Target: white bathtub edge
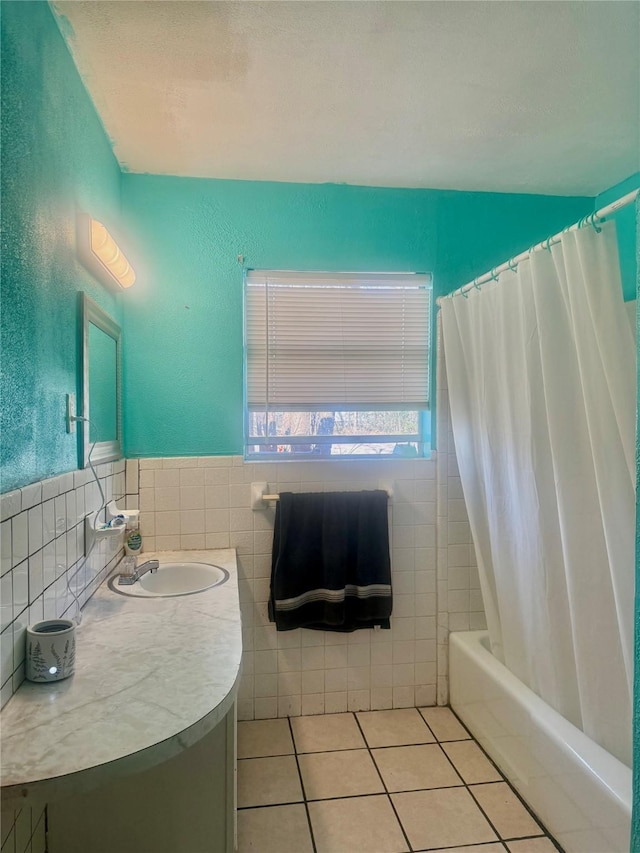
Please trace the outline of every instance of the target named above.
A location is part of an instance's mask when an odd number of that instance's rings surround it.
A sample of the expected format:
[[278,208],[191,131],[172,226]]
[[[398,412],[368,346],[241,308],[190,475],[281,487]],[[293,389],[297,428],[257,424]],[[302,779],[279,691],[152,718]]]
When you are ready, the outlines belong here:
[[[450,688],[451,706],[560,843],[569,851],[574,850],[578,853],[605,853],[597,844],[616,844],[615,852],[628,853],[626,826],[630,824],[632,795],[630,770],[549,706],[500,663],[482,643],[488,643],[487,631],[450,633]],[[571,797],[565,797],[569,807],[564,814],[551,794],[545,793],[545,785],[550,791],[571,792]],[[549,759],[549,769],[541,768],[542,755]],[[526,759],[527,748],[532,753],[531,760]],[[606,853],[615,853],[609,846]]]

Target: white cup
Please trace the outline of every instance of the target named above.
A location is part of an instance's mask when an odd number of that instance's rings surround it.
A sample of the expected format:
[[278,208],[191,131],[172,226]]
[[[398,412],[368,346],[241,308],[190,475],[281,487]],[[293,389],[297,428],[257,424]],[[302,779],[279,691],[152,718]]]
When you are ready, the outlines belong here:
[[26,679],[37,682],[48,682],[60,680],[68,677],[73,674],[75,662],[75,623],[68,619],[56,619],[37,622],[27,628],[26,667]]

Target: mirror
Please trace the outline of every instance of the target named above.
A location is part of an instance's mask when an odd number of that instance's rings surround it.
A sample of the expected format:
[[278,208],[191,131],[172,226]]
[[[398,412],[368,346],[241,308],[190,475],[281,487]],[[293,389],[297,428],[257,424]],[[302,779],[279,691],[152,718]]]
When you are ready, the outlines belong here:
[[88,420],[80,423],[82,439],[82,467],[88,467],[90,453],[93,464],[121,458],[121,328],[97,303],[82,293],[82,416]]

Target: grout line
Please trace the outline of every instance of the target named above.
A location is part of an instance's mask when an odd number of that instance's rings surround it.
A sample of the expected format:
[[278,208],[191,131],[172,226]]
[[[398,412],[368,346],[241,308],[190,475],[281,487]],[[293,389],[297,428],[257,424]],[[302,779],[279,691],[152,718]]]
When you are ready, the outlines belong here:
[[287,721],[293,746],[295,760],[299,778],[303,799],[304,806],[308,824],[313,851],[313,853],[317,853],[316,845],[313,830],[310,814],[308,802],[305,789],[304,782],[300,768],[293,729],[290,717],[287,717]]
[[366,737],[356,713],[353,714],[353,715],[364,741],[371,760],[375,768],[397,821],[408,847],[409,851],[413,851],[414,849],[411,843],[400,818],[383,777],[374,757],[371,749],[368,744]]
[[[425,789],[417,789],[418,791],[433,790],[441,790],[457,788],[464,787],[472,798],[472,800],[476,805],[480,811],[487,821],[489,825],[494,832],[499,842],[503,842],[502,836],[487,814],[478,801],[474,796],[473,798],[473,793],[470,789],[470,785],[463,778],[461,773],[443,748],[440,741],[437,738],[434,732],[430,728],[425,718],[421,716],[424,723],[427,728],[433,735],[436,739],[436,743],[439,747],[441,752],[450,763],[454,771],[458,777],[461,781],[461,785],[453,786],[447,786],[445,789],[441,786],[437,788]],[[500,770],[495,765],[493,762],[491,762],[501,778],[506,781],[503,776]],[[461,740],[456,742],[467,742],[478,743],[472,738],[471,740],[467,739]],[[372,758],[375,764],[375,759],[372,754]],[[407,792],[393,792],[396,793],[409,793]],[[385,785],[385,789],[386,791],[386,786],[383,779],[383,785]],[[477,783],[480,784],[492,784],[490,783]],[[450,743],[453,741],[447,741],[444,743]],[[539,836],[530,836],[533,837],[541,837]],[[439,849],[437,848],[430,848],[433,849]],[[465,730],[468,731],[465,726]],[[508,839],[511,840],[516,840],[514,839]],[[447,849],[445,848],[439,848],[442,849]],[[537,824],[539,822],[536,820]],[[366,737],[365,740],[366,743]]]
[[470,847],[480,850],[484,847],[497,844],[508,851],[504,841],[500,840],[499,841],[479,842],[474,842],[470,845],[466,844],[443,847],[431,848],[426,848],[427,853],[439,853],[439,851],[459,850],[461,849],[466,850]]
[[[304,787],[298,756],[350,751],[362,751],[366,749],[370,756],[389,802],[410,850],[414,849],[411,844],[376,760],[373,751],[378,749],[407,748],[426,745],[437,745],[461,780],[459,785],[414,789],[391,793],[416,793],[425,791],[467,789],[474,803],[498,838],[490,842],[470,842],[480,847],[491,844],[497,844],[508,851],[507,842],[541,838],[548,838],[560,853],[565,853],[530,808],[473,736],[455,741],[441,741],[436,738],[434,742],[423,744],[401,744],[383,747],[370,747],[356,712],[348,712],[354,717],[364,742],[364,747],[324,750],[307,753],[297,753],[291,718],[287,718],[293,746],[296,762],[314,853],[317,853],[309,809],[309,803],[378,796],[382,793],[367,793],[352,795],[320,798],[316,800],[309,800]],[[473,794],[471,787],[502,783],[507,785],[540,828],[542,834],[503,838],[481,805]],[[466,783],[454,763],[443,748],[442,744],[464,742],[475,743],[498,773],[500,781]],[[300,801],[291,803],[274,803],[261,806],[248,806],[237,809],[238,811],[254,808],[269,808],[284,805],[300,804]],[[452,709],[447,706],[466,731],[469,731]],[[452,849],[468,847],[468,844],[454,845]],[[433,851],[449,849],[451,845],[445,848],[426,848]],[[425,719],[420,715],[427,729],[432,732]],[[267,757],[284,757],[292,754],[285,753],[280,756]],[[253,758],[262,758],[266,756],[253,756]],[[252,760],[250,758],[238,760]]]
[[[456,774],[461,781],[461,785],[449,786],[446,790],[464,788],[472,796],[469,786],[463,778],[461,773],[441,745],[440,741],[436,741],[439,747],[441,752],[448,761]],[[476,799],[473,796],[472,799],[484,817],[495,834],[498,842],[502,841],[501,836],[496,827]],[[426,790],[445,790],[442,786],[437,788],[427,789],[417,789],[421,791]],[[436,850],[439,848],[425,848]]]
[[[381,791],[357,794],[352,794],[328,797],[324,797],[305,800],[309,803],[318,803],[349,799],[357,799],[375,796],[390,796],[397,793],[420,793],[424,791],[439,790],[454,790],[464,786],[453,786],[449,788],[419,789],[411,789],[407,791],[389,792],[385,790]],[[296,801],[286,801],[275,803],[269,803],[238,807],[238,811],[259,808],[271,808],[283,805],[299,805],[304,801],[298,800]],[[526,836],[533,838],[542,836]],[[513,838],[508,841],[520,840]],[[460,845],[464,847],[469,845]],[[496,843],[495,841],[489,843]]]
[[[439,740],[438,743],[441,751],[449,762],[455,772],[461,780],[463,786],[476,805],[495,834],[498,841],[502,841],[502,837],[497,828],[490,819],[485,811],[473,795],[468,784],[452,760],[444,749]],[[470,741],[466,738],[464,742],[470,742],[475,743],[475,740]],[[496,769],[502,779],[502,774]]]
[[[564,853],[564,851],[553,837],[540,819],[522,797],[482,746],[472,734],[453,709],[449,706],[447,706],[451,712],[465,729],[471,734],[472,742],[476,744],[483,754],[499,774],[532,818],[541,829],[544,837],[548,838],[560,853]],[[538,835],[536,836],[527,836],[527,838],[538,838],[542,836]],[[515,841],[521,839],[511,838],[508,841]],[[479,804],[474,796],[474,801]],[[492,784],[490,783],[478,783],[481,784]]]

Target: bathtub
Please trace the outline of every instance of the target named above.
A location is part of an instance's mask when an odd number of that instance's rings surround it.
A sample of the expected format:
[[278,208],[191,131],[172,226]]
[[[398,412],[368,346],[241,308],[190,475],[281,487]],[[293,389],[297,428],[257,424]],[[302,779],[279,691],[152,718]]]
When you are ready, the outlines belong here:
[[629,853],[632,789],[631,770],[593,741],[544,702],[491,655],[487,631],[450,633],[450,696],[451,706],[494,761],[567,853]]

